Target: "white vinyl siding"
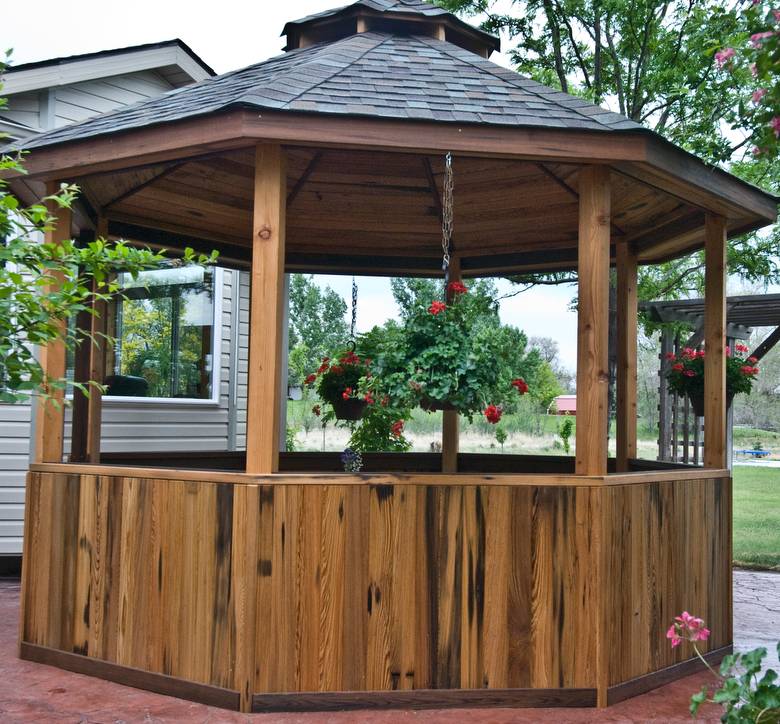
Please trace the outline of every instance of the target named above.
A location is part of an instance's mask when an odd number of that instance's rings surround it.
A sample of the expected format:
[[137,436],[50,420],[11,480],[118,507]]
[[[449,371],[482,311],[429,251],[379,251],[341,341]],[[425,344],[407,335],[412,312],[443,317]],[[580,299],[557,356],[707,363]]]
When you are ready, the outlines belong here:
[[29,465],[30,441],[30,404],[11,405],[3,404],[0,408],[0,555],[10,554],[15,555],[21,553],[22,539],[26,473]]

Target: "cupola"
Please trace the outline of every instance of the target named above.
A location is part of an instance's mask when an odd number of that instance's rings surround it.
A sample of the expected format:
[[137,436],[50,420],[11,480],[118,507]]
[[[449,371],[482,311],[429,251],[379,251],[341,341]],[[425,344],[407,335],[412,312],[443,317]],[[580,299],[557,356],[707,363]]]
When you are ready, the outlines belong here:
[[420,0],[359,0],[353,4],[288,22],[281,33],[287,37],[286,51],[294,50],[321,43],[333,42],[358,33],[377,32],[401,36],[427,36],[448,42],[486,58],[493,52],[500,50],[500,39],[470,25],[444,9]]

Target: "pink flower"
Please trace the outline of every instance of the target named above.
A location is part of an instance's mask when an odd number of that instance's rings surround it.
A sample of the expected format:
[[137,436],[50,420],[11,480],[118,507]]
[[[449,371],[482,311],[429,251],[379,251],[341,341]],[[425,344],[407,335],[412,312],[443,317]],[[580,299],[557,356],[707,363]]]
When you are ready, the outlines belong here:
[[774,132],[776,137],[780,137],[780,116],[774,116],[771,121],[770,125]]
[[759,88],[753,92],[752,97],[752,101],[757,104],[761,102],[762,99],[766,94],[768,92],[766,88]]
[[682,638],[678,635],[676,626],[674,624],[667,630],[666,637],[671,640],[671,644],[672,648],[676,647],[682,642]]
[[751,73],[753,77],[756,77],[758,73],[757,67],[755,63],[751,63],[750,66]]
[[670,361],[676,359],[676,357],[675,353],[671,352],[667,352],[665,355],[665,359]]
[[736,55],[736,51],[732,48],[728,47],[730,48],[725,48],[715,53],[715,60],[718,68],[723,68],[726,63],[733,57]]
[[681,363],[677,363],[672,366],[672,370],[676,371],[680,371],[680,372],[684,370],[684,365]]
[[751,42],[754,48],[759,49],[762,47],[762,41],[771,37],[775,34],[773,31],[765,31],[751,35]]
[[742,343],[736,343],[735,346],[736,351],[742,353],[747,352],[749,348],[744,344]]
[[780,10],[773,10],[772,13],[775,19],[775,20],[780,22]]
[[682,374],[684,374],[689,377],[693,377],[696,375],[695,371],[691,370],[687,370]]

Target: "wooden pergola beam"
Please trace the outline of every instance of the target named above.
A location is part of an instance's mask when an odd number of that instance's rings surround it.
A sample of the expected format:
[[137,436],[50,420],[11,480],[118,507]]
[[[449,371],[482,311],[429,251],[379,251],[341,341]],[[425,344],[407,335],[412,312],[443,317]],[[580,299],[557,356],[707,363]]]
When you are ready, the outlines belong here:
[[611,194],[609,169],[603,166],[587,166],[580,172],[579,189],[580,202],[579,215],[577,384],[576,471],[577,475],[602,475],[607,473],[608,373],[608,352]]
[[726,289],[727,267],[726,222],[724,217],[708,214],[705,220],[705,301],[704,338],[706,355],[704,359],[704,467],[726,469],[728,462],[728,452],[726,448],[727,407],[726,394]]
[[250,306],[249,366],[246,446],[247,450],[246,473],[265,474],[278,472],[279,460],[280,403],[282,353],[282,332],[284,280],[286,197],[286,179],[284,151],[277,144],[257,144],[256,153]]

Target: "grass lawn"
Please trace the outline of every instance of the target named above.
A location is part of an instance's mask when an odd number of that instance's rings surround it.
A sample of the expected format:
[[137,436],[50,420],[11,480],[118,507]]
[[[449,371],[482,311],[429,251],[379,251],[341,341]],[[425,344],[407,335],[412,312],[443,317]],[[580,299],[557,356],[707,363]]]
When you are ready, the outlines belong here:
[[735,466],[733,472],[734,523],[733,536],[733,551],[735,564],[750,567],[780,570],[780,468],[760,468],[748,466]]

